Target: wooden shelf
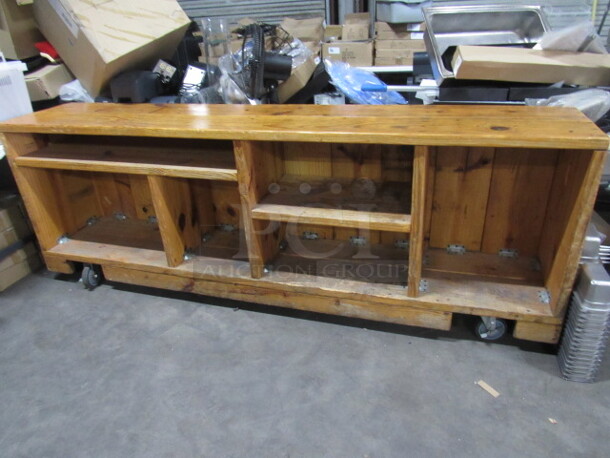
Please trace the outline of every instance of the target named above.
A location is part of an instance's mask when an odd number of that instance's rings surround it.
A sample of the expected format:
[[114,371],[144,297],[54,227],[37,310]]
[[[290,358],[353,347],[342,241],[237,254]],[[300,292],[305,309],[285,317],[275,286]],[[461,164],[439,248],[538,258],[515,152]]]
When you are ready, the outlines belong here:
[[278,272],[300,274],[371,283],[406,285],[407,281],[408,259],[408,250],[400,249],[388,244],[374,244],[367,246],[355,246],[348,241],[328,240],[306,240],[288,237],[286,249],[278,253],[270,265],[271,270]]
[[51,143],[47,146],[31,153],[15,158],[15,162],[18,166],[39,168],[150,175],[216,180],[237,181],[237,176],[232,148],[227,150],[225,142],[208,145],[204,143],[197,144],[193,142],[187,146],[182,146],[183,140],[174,140],[178,145],[174,146],[168,141],[158,141],[156,145],[149,142],[126,142],[122,144],[114,138],[102,139],[98,142],[94,140],[59,143]]
[[307,178],[290,176],[282,179],[260,203],[254,206],[252,213],[253,219],[353,228],[366,228],[373,230],[392,231],[406,233],[410,232],[411,225],[410,208],[410,186],[392,182],[380,184],[360,179],[349,181],[331,178]]
[[526,285],[543,287],[544,283],[539,261],[534,257],[521,256],[514,258],[479,252],[467,252],[462,255],[450,254],[445,250],[439,249],[427,249],[424,259],[424,275],[434,277],[459,278],[500,283]]
[[[97,243],[109,246],[122,247],[132,247],[138,249],[154,250],[163,252],[164,250],[159,229],[158,224],[143,220],[130,218],[122,220],[110,217],[104,217],[95,221],[69,236],[69,240]],[[119,256],[121,252],[116,251],[116,255]]]

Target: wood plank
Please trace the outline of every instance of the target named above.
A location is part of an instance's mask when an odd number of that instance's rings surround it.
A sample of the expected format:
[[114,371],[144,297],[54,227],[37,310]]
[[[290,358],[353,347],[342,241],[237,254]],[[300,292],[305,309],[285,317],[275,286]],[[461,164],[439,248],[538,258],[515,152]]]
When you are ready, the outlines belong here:
[[563,318],[552,315],[549,305],[538,301],[539,287],[485,282],[474,280],[465,283],[462,276],[456,279],[447,274],[434,273],[426,277],[430,291],[416,298],[408,297],[403,287],[398,285],[376,284],[281,272],[270,272],[258,280],[251,277],[249,264],[243,261],[197,257],[176,267],[168,267],[163,251],[138,249],[92,242],[72,240],[51,249],[46,254],[60,259],[114,266],[212,281],[224,282],[245,287],[261,287],[275,289],[281,294],[301,292],[318,296],[367,302],[374,308],[378,305],[396,305],[421,308],[429,310],[490,316],[543,323],[560,324]]
[[185,254],[189,251],[194,253],[200,244],[201,236],[192,201],[188,181],[181,178],[149,176],[148,179],[158,221],[160,232],[169,266],[177,266],[183,262]]
[[241,221],[242,205],[238,187],[235,183],[219,181],[209,181],[211,200],[213,206],[216,224],[230,224],[236,227],[241,227]]
[[438,249],[427,249],[425,259],[424,275],[430,272],[443,272],[463,275],[466,282],[469,276],[488,279],[495,282],[521,284],[543,287],[544,283],[538,260],[533,257],[520,256],[516,258],[504,257],[492,254],[477,252],[467,252],[462,255],[449,254],[446,250]]
[[51,171],[20,168],[15,163],[16,158],[42,147],[44,141],[38,136],[27,134],[4,134],[0,139],[5,148],[10,165],[21,195],[26,205],[27,211],[42,249],[47,250],[55,246],[59,238],[70,229],[61,206],[55,183],[54,176]]
[[252,278],[261,278],[265,272],[265,265],[277,252],[280,240],[279,233],[275,230],[265,231],[270,225],[264,225],[254,220],[252,214],[252,209],[268,191],[269,185],[274,182],[279,180],[279,175],[281,171],[277,169],[277,145],[271,143],[235,141],[234,147],[238,176],[239,190],[242,203],[242,222],[247,242]]
[[194,279],[111,266],[104,266],[104,275],[108,280],[151,287],[161,287],[173,290],[226,298],[238,300],[310,311],[320,313],[387,322],[445,330],[450,330],[452,314],[448,312],[438,312],[408,307],[384,306],[370,307],[366,302],[315,296],[297,292],[285,293],[272,289],[256,286],[245,288],[230,284]]
[[277,272],[295,273],[370,283],[380,283],[407,286],[407,251],[398,249],[392,245],[370,244],[363,246],[356,246],[347,241],[322,239],[318,240],[308,240],[293,236],[286,236],[286,246],[272,261],[270,268]]
[[558,343],[560,338],[563,326],[560,324],[552,324],[538,323],[523,321],[517,321],[513,333],[513,337],[520,339],[539,342],[554,344]]
[[116,145],[108,147],[104,145],[95,145],[91,139],[86,146],[81,144],[69,143],[64,144],[60,143],[52,144],[18,158],[16,162],[18,166],[28,167],[99,172],[122,173],[190,178],[236,181],[237,176],[231,151],[194,151],[164,148],[145,148]]
[[[352,144],[331,144],[331,159],[332,170],[330,176],[349,179],[364,178],[377,182],[382,181],[382,149],[381,145]],[[316,176],[314,172],[312,175]],[[319,174],[317,176],[324,176]]]
[[428,186],[430,152],[429,148],[418,146],[415,150],[413,166],[412,201],[411,207],[412,211],[412,226],[410,235],[408,280],[407,287],[407,295],[411,297],[415,297],[419,296],[420,282],[422,278],[422,273],[424,244],[426,193]]
[[328,177],[332,177],[332,149],[330,144],[320,143],[296,142],[287,142],[283,144],[283,150],[284,174],[301,176]]
[[537,254],[557,158],[557,150],[537,151],[513,149],[497,149],[495,156],[481,251],[488,253],[497,253],[502,249],[516,249],[522,256],[533,256]]
[[432,210],[430,240],[430,247],[444,248],[448,245],[455,244],[464,245],[467,250],[480,251],[485,220],[485,214],[488,201],[494,151],[490,148],[437,148],[436,161],[436,169]]
[[591,218],[607,151],[591,151],[572,154],[566,150],[559,153],[558,165],[554,178],[541,241],[539,255],[546,281],[546,286],[551,296],[551,306],[556,316],[563,316],[575,280],[587,225]]
[[74,264],[70,261],[65,260],[50,256],[43,255],[44,261],[48,270],[54,272],[68,274],[74,274],[75,270]]
[[163,254],[164,249],[159,230],[158,224],[136,219],[129,218],[122,220],[112,217],[102,217],[93,224],[88,225],[70,235],[70,241],[88,242],[112,246],[116,249],[124,249],[127,247],[135,249],[155,250]]
[[98,208],[101,212],[100,216],[106,216],[111,217],[118,213],[122,213],[129,218],[136,218],[137,214],[134,201],[134,197],[131,190],[130,175],[117,174],[97,173],[92,176],[93,185],[98,202]]
[[402,232],[409,232],[411,228],[411,216],[387,213],[371,212],[324,208],[317,208],[270,204],[258,204],[252,210],[252,219],[278,221],[296,224],[297,223],[353,228],[367,228],[373,230],[382,230]]
[[90,218],[102,215],[102,210],[98,205],[98,201],[92,179],[91,175],[76,171],[52,171],[54,179],[56,192],[62,208],[67,225],[67,233],[71,233],[85,226]]
[[399,144],[438,146],[508,147],[608,149],[608,137],[577,110],[572,108],[544,107],[417,106],[317,106],[313,107],[293,106],[180,105],[132,104],[68,104],[17,118],[0,124],[0,131],[93,135],[165,137],[210,139],[342,143]]
[[129,175],[129,185],[137,218],[142,219],[147,219],[152,216],[152,217],[156,216],[156,212],[150,187],[148,177],[137,175]]

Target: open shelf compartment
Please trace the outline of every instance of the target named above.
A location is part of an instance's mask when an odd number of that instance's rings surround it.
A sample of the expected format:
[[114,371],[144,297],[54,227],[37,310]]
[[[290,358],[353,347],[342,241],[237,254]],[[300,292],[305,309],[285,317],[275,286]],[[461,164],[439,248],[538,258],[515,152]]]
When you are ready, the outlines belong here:
[[390,145],[366,145],[325,143],[257,142],[255,146],[257,168],[254,172],[260,189],[252,208],[252,219],[264,221],[298,221],[304,223],[350,228],[367,228],[375,230],[410,232],[411,184],[413,148]]
[[152,175],[205,179],[236,181],[237,175],[231,142],[224,141],[126,137],[70,136],[54,136],[49,143],[37,150],[16,158],[15,162],[18,166],[40,168]]

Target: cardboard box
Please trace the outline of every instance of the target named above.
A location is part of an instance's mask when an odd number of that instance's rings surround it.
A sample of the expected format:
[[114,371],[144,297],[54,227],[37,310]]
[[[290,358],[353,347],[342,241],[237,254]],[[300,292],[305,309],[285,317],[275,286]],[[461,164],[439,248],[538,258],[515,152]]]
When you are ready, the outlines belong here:
[[42,267],[42,261],[34,244],[30,242],[23,247],[15,251],[6,257],[0,260],[0,292],[4,290],[26,276]]
[[294,37],[304,42],[320,42],[324,40],[324,35],[325,31],[324,26],[324,17],[316,17],[314,18],[302,19],[286,18],[281,22],[280,26]]
[[284,103],[305,86],[309,81],[317,65],[315,57],[310,57],[301,65],[293,69],[290,77],[278,86],[278,96],[280,103]]
[[34,47],[34,43],[45,40],[39,31],[34,19],[33,10],[32,5],[19,6],[15,0],[0,0],[0,50],[7,59],[24,59],[38,55],[39,51]]
[[96,97],[112,77],[124,71],[136,69],[151,69],[158,59],[168,59],[173,55],[189,24],[190,20],[175,0],[167,0],[151,2],[147,0],[96,0],[92,1],[66,0],[37,0],[34,4],[34,14],[41,31],[56,49],[68,67],[92,96]]
[[393,49],[389,50],[385,50],[381,49],[375,51],[375,58],[407,58],[412,59],[415,51],[406,49],[404,50]]
[[409,66],[413,65],[413,56],[408,57],[375,57],[375,66]]
[[25,76],[26,84],[31,101],[51,100],[58,97],[60,87],[65,84],[75,79],[64,64],[57,65],[48,65]]
[[325,43],[322,48],[323,57],[333,60],[337,60],[345,62],[353,66],[369,66],[373,65],[373,42],[357,42],[337,41],[339,42]]
[[327,42],[340,40],[342,38],[342,34],[343,26],[341,25],[327,25],[324,32],[324,41]]
[[24,208],[20,198],[16,193],[10,193],[4,192],[0,194],[0,234],[10,231],[16,235],[14,241],[28,237],[32,234],[32,230]]
[[409,39],[403,40],[385,40],[375,39],[375,50],[409,50],[418,52],[422,52],[426,51],[425,44],[423,40],[413,40]]
[[345,16],[344,24],[342,28],[342,40],[347,41],[361,41],[368,40],[370,36],[370,17],[369,13],[352,13]]
[[314,57],[319,57],[321,53],[321,43],[319,42],[303,42],[303,43],[312,53]]
[[456,79],[467,79],[543,83],[550,84],[563,81],[567,84],[588,85],[594,86],[610,84],[610,54],[581,53],[558,51],[539,50],[520,48],[477,46],[458,46],[452,61],[453,69]]
[[399,40],[402,39],[410,39],[411,37],[412,30],[407,27],[407,24],[391,24],[384,22],[375,22],[375,35],[377,39]]

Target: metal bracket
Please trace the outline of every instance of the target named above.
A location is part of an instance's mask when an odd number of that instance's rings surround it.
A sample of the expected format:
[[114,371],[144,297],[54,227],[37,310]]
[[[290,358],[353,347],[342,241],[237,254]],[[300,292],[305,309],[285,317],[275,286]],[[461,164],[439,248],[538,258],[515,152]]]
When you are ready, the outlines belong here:
[[419,292],[425,293],[423,292],[428,292],[428,281],[424,279],[421,279],[419,285]]
[[148,216],[147,220],[149,224],[157,224],[158,222],[157,216],[151,215],[149,216]]
[[184,254],[183,259],[184,261],[188,261],[194,259],[196,255],[192,249],[187,249]]
[[398,248],[399,249],[409,249],[409,240],[403,239],[399,239],[401,240],[396,240],[394,243],[394,247]]
[[548,290],[544,289],[545,290],[540,290],[538,293],[538,297],[540,302],[545,304],[549,304],[551,300],[551,296]]
[[127,220],[128,218],[124,213],[120,212],[115,212],[114,215],[114,217],[116,220],[123,221]]
[[304,231],[302,234],[302,238],[306,240],[317,240],[320,238],[318,233],[311,231]]
[[505,248],[498,250],[498,255],[502,257],[513,258],[517,258],[518,256],[518,250],[514,249]]
[[540,272],[542,268],[540,261],[536,258],[533,258],[531,262],[531,267],[532,271]]
[[364,246],[367,244],[367,240],[365,237],[359,236],[350,236],[350,238],[349,240],[352,245],[357,246]]
[[448,254],[459,255],[463,255],[467,252],[464,245],[455,244],[451,244],[447,246],[446,250]]
[[99,222],[99,218],[97,216],[93,216],[89,218],[88,218],[86,222],[87,227],[88,226],[92,226]]
[[224,232],[233,232],[237,230],[237,228],[234,224],[220,223],[219,225],[219,229]]
[[67,234],[65,234],[58,238],[57,243],[60,244],[64,244],[70,241],[70,239]]
[[429,266],[430,262],[430,256],[426,254],[423,258],[423,265],[425,266]]

